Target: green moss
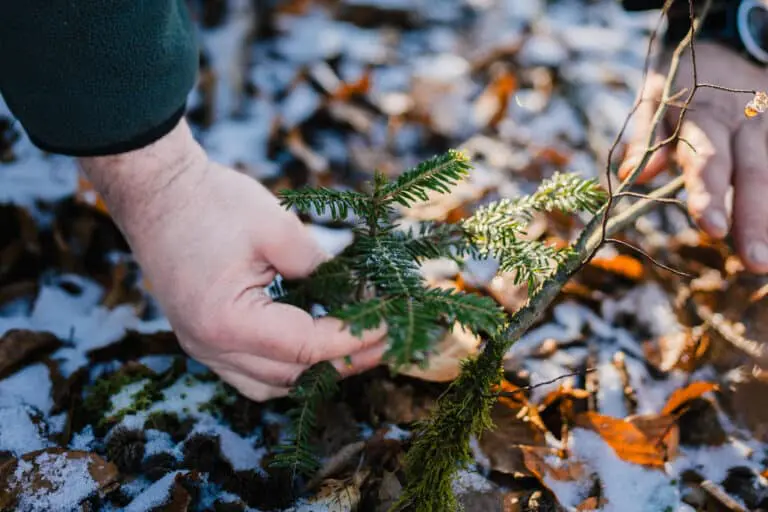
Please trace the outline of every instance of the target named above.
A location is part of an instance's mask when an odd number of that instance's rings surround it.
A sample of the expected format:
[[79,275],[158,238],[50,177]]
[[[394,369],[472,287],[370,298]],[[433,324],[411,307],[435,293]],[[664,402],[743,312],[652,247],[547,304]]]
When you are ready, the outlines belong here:
[[406,457],[406,485],[400,499],[393,507],[393,511],[442,512],[459,510],[460,506],[453,493],[452,486],[455,475],[473,461],[469,442],[472,436],[480,436],[486,430],[492,428],[491,409],[496,400],[493,390],[502,380],[502,357],[509,345],[499,340],[490,340],[480,355],[463,363],[461,374],[440,399],[435,410],[430,418],[418,426],[415,440]]
[[119,420],[123,415],[112,421],[103,416],[112,408],[111,397],[120,392],[123,387],[145,379],[152,379],[157,376],[153,371],[142,365],[126,365],[118,371],[107,376],[98,379],[93,385],[86,389],[83,405],[84,412],[100,427]]

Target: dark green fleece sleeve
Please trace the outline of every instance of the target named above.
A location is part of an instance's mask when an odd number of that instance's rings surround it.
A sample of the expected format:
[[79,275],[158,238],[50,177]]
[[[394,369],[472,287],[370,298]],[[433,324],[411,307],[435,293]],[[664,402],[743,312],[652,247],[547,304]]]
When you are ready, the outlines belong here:
[[196,79],[198,59],[194,30],[183,0],[0,0],[0,90],[8,106],[36,145],[48,151],[78,156],[90,156],[120,153],[147,145],[169,132],[183,115],[187,96]]

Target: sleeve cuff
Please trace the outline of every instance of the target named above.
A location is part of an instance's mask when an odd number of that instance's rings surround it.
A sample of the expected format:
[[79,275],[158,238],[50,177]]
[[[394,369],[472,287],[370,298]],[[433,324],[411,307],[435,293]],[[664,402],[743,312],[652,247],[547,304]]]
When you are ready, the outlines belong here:
[[49,144],[38,139],[32,134],[28,133],[29,138],[33,144],[43,151],[75,157],[93,157],[113,155],[133,151],[151,144],[157,141],[174,129],[180,121],[184,115],[186,110],[186,104],[179,109],[169,118],[161,124],[151,129],[133,137],[127,140],[101,147],[84,149],[65,147],[59,147]]

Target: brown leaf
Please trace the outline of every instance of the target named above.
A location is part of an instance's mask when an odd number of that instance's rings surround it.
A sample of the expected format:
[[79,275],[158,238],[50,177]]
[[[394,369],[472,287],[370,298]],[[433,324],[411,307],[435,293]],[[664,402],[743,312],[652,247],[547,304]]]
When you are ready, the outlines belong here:
[[543,484],[545,475],[559,481],[572,481],[579,480],[585,473],[583,464],[577,461],[571,460],[561,460],[560,466],[554,466],[545,460],[545,456],[554,454],[552,449],[542,447],[525,446],[521,447],[525,465]]
[[693,383],[682,389],[675,390],[669,397],[665,406],[660,413],[663,415],[669,415],[674,414],[680,410],[686,403],[718,388],[717,384],[700,381]]
[[545,446],[546,444],[544,432],[527,418],[527,412],[531,412],[531,408],[511,408],[505,404],[515,403],[509,399],[502,398],[506,403],[500,403],[495,404],[491,414],[495,428],[484,433],[479,440],[480,448],[490,462],[491,469],[512,475],[520,474],[531,476],[535,476],[525,464],[522,446]]
[[364,71],[362,76],[356,81],[347,83],[343,82],[339,89],[335,91],[333,98],[339,100],[346,101],[356,96],[365,96],[370,91],[371,83],[372,68],[369,65]]
[[[51,494],[60,492],[67,484],[66,480],[51,478],[51,472],[50,467],[56,467],[60,472],[68,463],[82,459],[88,459],[88,471],[95,484],[92,494],[99,493],[103,494],[112,490],[116,484],[119,472],[116,466],[93,453],[82,451],[68,451],[62,448],[49,448],[28,453],[18,459],[14,459],[0,466],[0,489],[5,489],[0,495],[0,510],[12,509],[17,501],[27,493],[32,492],[38,497],[50,496]],[[41,461],[41,456],[47,456],[45,461]],[[20,467],[20,461],[24,466]]]
[[448,382],[457,378],[460,372],[460,362],[471,355],[475,354],[480,343],[480,338],[457,324],[437,345],[428,360],[428,366],[423,368],[419,365],[413,365],[400,370],[399,373],[430,382]]
[[653,468],[663,468],[666,461],[666,450],[653,435],[658,433],[656,429],[651,430],[646,424],[642,427],[649,431],[650,437],[635,423],[591,412],[585,412],[576,416],[576,426],[593,431],[600,435],[621,459],[630,462]]
[[183,355],[184,353],[179,344],[175,334],[169,331],[161,331],[154,333],[144,333],[128,330],[121,340],[106,346],[88,351],[89,359],[93,362],[104,362],[116,360],[127,361],[136,360],[148,355]]
[[496,127],[499,123],[506,115],[509,102],[511,95],[516,91],[518,86],[516,76],[505,66],[494,70],[494,77],[490,82],[488,86],[478,97],[473,106],[474,118],[477,125],[487,127]]
[[31,362],[45,357],[62,346],[62,342],[55,336],[48,332],[12,329],[6,332],[0,339],[0,380],[10,375]]
[[606,498],[589,497],[577,506],[576,510],[580,512],[585,512],[589,511],[600,510],[610,503]]
[[175,477],[169,493],[169,498],[166,504],[163,505],[162,512],[187,512],[192,504],[192,497],[186,486],[193,485],[200,481],[200,475],[195,471],[187,473],[178,473]]
[[663,450],[665,460],[670,460],[677,456],[679,446],[680,430],[675,416],[648,414],[627,417],[625,421],[633,424],[648,438],[649,442]]

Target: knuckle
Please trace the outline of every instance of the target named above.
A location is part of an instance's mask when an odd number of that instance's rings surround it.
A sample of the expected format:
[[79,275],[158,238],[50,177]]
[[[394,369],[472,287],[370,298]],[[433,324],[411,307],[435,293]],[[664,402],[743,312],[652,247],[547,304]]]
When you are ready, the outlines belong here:
[[306,339],[298,348],[296,355],[296,363],[302,365],[312,365],[321,361],[317,348],[317,344],[310,339]]

